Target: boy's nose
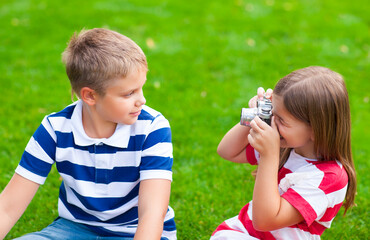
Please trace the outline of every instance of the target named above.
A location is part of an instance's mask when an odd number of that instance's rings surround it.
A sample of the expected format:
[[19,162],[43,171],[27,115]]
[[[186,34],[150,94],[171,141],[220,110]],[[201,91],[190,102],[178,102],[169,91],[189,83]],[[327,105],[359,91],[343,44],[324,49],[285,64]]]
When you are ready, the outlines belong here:
[[145,104],[146,102],[146,100],[143,93],[142,93],[139,98],[136,102],[136,106],[141,106]]

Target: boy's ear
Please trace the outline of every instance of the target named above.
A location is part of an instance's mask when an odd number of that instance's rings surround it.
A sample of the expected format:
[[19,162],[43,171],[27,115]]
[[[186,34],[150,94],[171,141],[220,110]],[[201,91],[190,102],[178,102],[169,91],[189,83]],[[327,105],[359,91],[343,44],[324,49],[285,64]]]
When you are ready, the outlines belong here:
[[83,101],[89,105],[94,105],[96,102],[97,93],[92,89],[88,87],[83,87],[80,91],[80,96]]

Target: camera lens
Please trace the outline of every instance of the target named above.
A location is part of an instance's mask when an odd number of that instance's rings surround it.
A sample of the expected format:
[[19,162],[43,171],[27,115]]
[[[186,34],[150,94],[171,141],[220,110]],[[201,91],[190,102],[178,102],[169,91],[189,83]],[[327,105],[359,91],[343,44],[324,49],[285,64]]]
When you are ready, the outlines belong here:
[[241,125],[250,126],[250,122],[254,119],[257,114],[257,108],[242,108],[241,113],[240,123]]

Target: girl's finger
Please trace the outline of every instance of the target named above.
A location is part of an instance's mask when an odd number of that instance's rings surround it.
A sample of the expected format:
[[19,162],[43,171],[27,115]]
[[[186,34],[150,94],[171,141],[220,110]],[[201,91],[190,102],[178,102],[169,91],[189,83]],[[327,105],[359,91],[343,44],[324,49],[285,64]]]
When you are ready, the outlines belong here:
[[252,127],[252,122],[254,122],[255,126],[255,128],[259,130],[263,130],[267,128],[265,127],[269,125],[268,124],[262,120],[257,116],[251,121],[251,125]]
[[248,134],[247,139],[248,137],[248,141],[251,146],[253,146],[254,142],[254,140],[251,134]]
[[260,128],[259,127],[257,121],[260,120],[257,116],[250,122],[251,130],[251,131],[256,132],[258,132]]
[[255,133],[252,128],[249,133],[250,136],[251,134],[252,138]]
[[265,97],[269,99],[271,99],[273,91],[270,87],[269,89],[266,90]]
[[255,96],[249,100],[248,105],[250,108],[253,108],[257,106],[257,96]]
[[275,122],[275,116],[272,116],[271,121],[271,126],[273,129],[277,129],[277,126]]
[[259,99],[263,99],[263,96],[265,92],[264,88],[260,87],[257,89],[257,95]]

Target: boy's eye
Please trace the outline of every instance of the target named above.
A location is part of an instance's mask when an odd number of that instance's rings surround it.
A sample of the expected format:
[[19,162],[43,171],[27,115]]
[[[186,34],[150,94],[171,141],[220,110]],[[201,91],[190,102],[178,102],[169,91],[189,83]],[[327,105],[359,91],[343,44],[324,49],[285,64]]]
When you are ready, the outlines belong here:
[[128,97],[134,94],[134,91],[133,91],[129,93],[124,95],[126,97]]

